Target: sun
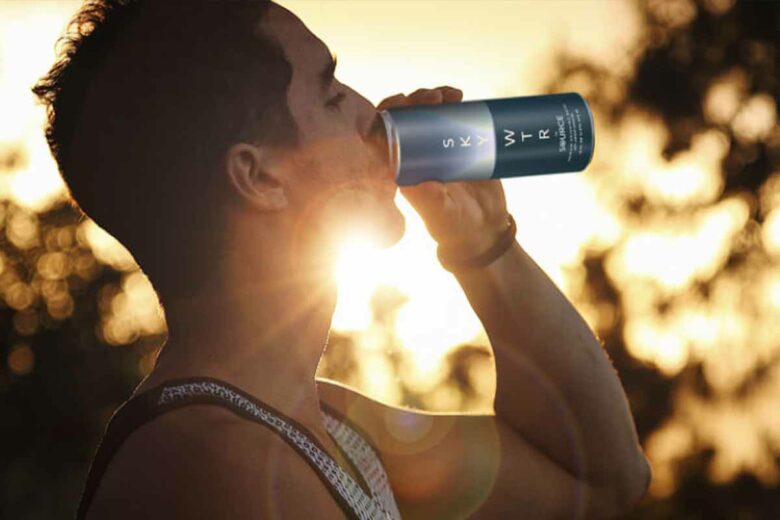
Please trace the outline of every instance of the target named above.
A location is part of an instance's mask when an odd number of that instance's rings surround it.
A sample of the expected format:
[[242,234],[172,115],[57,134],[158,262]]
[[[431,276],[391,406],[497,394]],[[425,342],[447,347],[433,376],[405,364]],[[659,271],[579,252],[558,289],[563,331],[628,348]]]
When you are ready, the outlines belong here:
[[371,315],[369,302],[372,294],[380,283],[380,275],[384,261],[381,249],[376,238],[367,233],[352,233],[340,244],[335,269],[335,273],[338,289],[338,303],[333,317],[332,326],[337,329],[344,330],[364,329],[371,323]]

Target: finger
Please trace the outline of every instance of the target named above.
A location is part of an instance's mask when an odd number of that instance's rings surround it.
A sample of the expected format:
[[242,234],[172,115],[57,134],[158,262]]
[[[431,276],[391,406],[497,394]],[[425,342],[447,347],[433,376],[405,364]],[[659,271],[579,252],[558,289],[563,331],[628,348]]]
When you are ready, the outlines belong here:
[[395,107],[406,106],[412,104],[433,104],[449,102],[457,102],[462,100],[463,96],[462,90],[450,86],[444,85],[434,89],[420,88],[407,96],[402,93],[386,98],[377,106],[377,110],[382,110]]
[[454,102],[461,101],[463,97],[463,92],[459,89],[454,88],[450,87],[442,87],[443,94],[444,98],[443,102]]
[[419,88],[410,94],[409,97],[417,97],[424,96],[434,91],[434,89],[423,88]]
[[408,102],[407,98],[403,93],[399,93],[389,97],[381,101],[377,107],[377,110],[382,110],[398,106],[403,106],[409,103]]
[[440,103],[443,99],[443,93],[437,89],[428,89],[422,88],[417,90],[408,96],[411,103],[418,104],[429,104]]

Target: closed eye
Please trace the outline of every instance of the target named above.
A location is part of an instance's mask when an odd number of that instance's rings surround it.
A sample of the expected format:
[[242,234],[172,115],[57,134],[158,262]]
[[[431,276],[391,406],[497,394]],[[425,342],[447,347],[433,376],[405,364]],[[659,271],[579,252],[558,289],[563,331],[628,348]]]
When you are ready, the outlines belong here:
[[338,108],[340,104],[346,96],[346,94],[340,92],[335,96],[326,102],[326,106],[334,108]]

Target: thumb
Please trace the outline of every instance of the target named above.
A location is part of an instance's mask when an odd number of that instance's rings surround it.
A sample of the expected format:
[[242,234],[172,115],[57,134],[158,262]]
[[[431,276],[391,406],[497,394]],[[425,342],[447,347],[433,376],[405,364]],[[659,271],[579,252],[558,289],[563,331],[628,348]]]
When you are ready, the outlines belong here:
[[443,182],[436,180],[423,182],[419,184],[410,186],[400,186],[399,191],[406,198],[421,217],[431,237],[438,242],[442,236],[446,234],[447,228],[452,226],[452,219],[448,214],[452,207],[451,196]]
[[443,206],[445,202],[447,193],[443,182],[433,180],[420,183],[416,185],[404,186],[399,186],[399,190],[402,194],[418,212],[427,212],[438,206]]

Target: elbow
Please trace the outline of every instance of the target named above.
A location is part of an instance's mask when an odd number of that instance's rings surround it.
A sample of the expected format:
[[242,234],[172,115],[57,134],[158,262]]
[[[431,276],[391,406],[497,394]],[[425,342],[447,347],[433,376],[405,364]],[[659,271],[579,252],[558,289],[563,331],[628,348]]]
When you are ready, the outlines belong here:
[[621,481],[617,483],[614,489],[615,497],[613,502],[614,508],[614,517],[620,517],[632,510],[643,500],[649,488],[652,477],[652,469],[650,464],[644,454],[640,452],[633,467],[622,475]]
[[625,495],[627,509],[631,509],[640,503],[647,493],[652,479],[652,469],[648,460],[644,454],[640,453],[637,462],[637,468],[634,473],[632,480],[632,485],[627,491]]
[[591,497],[588,510],[584,517],[599,520],[621,518],[636,507],[646,495],[652,476],[651,466],[641,451],[634,464],[606,481],[591,485]]

